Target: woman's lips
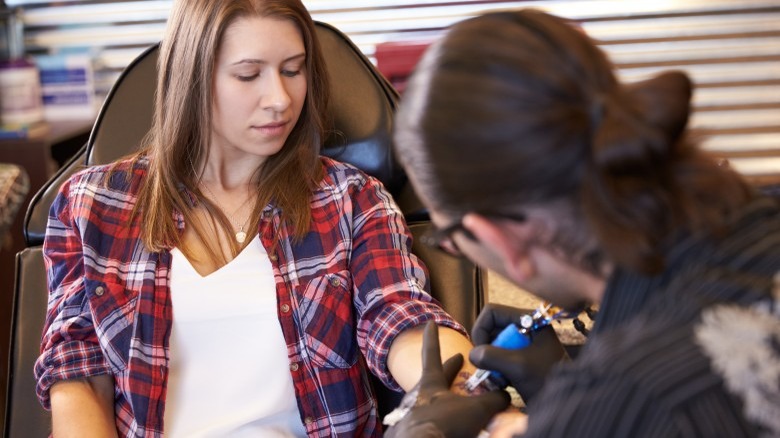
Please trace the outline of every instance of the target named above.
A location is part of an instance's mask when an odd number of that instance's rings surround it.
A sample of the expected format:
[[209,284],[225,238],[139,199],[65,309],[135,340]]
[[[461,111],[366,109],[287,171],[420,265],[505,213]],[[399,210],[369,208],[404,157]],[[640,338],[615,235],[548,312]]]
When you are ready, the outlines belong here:
[[274,122],[259,126],[255,126],[252,128],[258,131],[265,136],[276,136],[280,135],[284,133],[287,122]]

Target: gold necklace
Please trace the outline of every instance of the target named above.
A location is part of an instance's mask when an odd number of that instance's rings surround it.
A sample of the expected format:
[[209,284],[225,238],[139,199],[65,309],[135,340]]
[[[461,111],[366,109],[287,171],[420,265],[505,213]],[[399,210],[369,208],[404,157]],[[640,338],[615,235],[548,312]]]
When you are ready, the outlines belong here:
[[[238,223],[235,222],[235,215],[248,203],[252,196],[250,196],[231,214],[229,216],[229,220],[234,226],[238,226],[239,231],[235,233],[235,239],[240,245],[246,241],[247,233],[243,230],[250,217],[251,213],[242,221]],[[204,187],[220,210],[224,213],[228,212],[219,202],[216,196],[208,186],[201,181],[200,184]]]

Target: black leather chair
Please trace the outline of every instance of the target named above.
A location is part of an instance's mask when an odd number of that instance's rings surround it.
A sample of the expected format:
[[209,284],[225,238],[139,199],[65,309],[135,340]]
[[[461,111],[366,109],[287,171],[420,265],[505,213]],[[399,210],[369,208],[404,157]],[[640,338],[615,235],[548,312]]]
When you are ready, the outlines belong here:
[[[6,419],[4,438],[46,437],[50,429],[50,415],[40,407],[35,394],[35,383],[32,372],[34,362],[37,357],[47,301],[46,275],[41,250],[49,208],[62,182],[85,165],[108,163],[137,149],[139,142],[150,128],[156,75],[157,46],[152,46],[128,66],[109,94],[97,118],[88,142],[34,197],[28,209],[25,224],[25,237],[28,247],[17,255],[15,300],[14,304]],[[428,223],[403,173],[394,160],[390,147],[393,117],[399,95],[345,35],[327,24],[317,23],[317,31],[323,47],[332,85],[332,112],[338,134],[333,135],[324,143],[323,154],[353,164],[379,179],[386,185],[408,217],[413,234],[418,237],[427,228]],[[432,293],[449,313],[469,329],[485,301],[486,280],[481,270],[465,260],[457,259],[415,243],[413,251],[424,260],[430,271]],[[392,409],[400,398],[399,394],[388,390],[381,385],[375,385],[382,415]]]

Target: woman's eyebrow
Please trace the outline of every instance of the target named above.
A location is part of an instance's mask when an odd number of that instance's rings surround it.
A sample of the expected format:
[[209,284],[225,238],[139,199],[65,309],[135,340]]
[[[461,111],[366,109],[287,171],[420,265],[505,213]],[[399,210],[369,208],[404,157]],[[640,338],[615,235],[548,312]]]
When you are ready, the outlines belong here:
[[[268,61],[261,59],[249,58],[245,58],[231,64],[231,65],[250,64],[267,64]],[[283,60],[282,63],[286,63],[297,59],[305,57],[305,53],[301,53],[289,57]]]

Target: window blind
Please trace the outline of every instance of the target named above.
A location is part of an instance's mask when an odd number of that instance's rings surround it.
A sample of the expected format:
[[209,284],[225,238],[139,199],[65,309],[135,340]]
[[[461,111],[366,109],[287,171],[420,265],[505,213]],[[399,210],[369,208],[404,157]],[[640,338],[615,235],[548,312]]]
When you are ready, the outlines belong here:
[[[579,21],[583,27],[613,59],[623,80],[641,80],[663,69],[682,69],[689,73],[697,85],[691,126],[706,138],[703,147],[729,160],[735,168],[759,184],[780,182],[780,4],[775,0],[658,0],[636,1],[602,0],[544,0],[530,1],[422,0],[303,0],[315,19],[332,24],[347,34],[372,61],[377,44],[385,42],[417,42],[435,40],[453,23],[484,12],[525,7],[533,7]],[[123,68],[147,46],[161,40],[172,0],[61,0],[56,2],[40,0],[6,0],[7,5],[23,7],[26,48],[29,54],[52,53],[78,48],[89,50],[94,60],[97,94],[105,94]]]

